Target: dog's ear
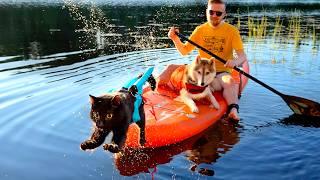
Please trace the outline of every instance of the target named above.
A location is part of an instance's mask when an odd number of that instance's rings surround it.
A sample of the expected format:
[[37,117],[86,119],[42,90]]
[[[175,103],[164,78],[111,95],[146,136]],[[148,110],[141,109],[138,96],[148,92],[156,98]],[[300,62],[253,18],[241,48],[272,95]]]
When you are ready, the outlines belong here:
[[97,97],[94,96],[89,94],[89,98],[90,97],[89,99],[92,106],[97,100]]
[[199,54],[196,58],[196,64],[200,64],[201,58]]
[[121,99],[120,95],[116,95],[112,98],[111,102],[112,100],[112,105],[118,107],[121,103]]
[[212,65],[215,69],[215,58],[213,56],[210,60],[210,65]]

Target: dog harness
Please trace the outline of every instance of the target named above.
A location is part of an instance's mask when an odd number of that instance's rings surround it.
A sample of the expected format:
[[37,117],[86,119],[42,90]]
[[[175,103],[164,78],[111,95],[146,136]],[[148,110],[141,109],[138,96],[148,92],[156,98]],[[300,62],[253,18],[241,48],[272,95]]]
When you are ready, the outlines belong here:
[[202,93],[208,86],[209,85],[204,86],[200,86],[189,83],[185,83],[185,87],[188,92],[194,94]]
[[188,78],[188,82],[184,83],[183,80],[183,76],[185,75],[186,71],[186,65],[182,65],[175,69],[170,78],[170,80],[169,82],[174,91],[179,92],[180,92],[181,89],[184,88],[190,93],[195,94],[201,93],[205,90],[208,85],[204,86],[199,86],[194,83],[190,78]]

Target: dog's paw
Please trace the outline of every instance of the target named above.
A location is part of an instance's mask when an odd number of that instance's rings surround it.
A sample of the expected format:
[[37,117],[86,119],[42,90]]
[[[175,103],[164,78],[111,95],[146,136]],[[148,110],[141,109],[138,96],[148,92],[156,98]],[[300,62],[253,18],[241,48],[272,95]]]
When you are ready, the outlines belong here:
[[212,104],[208,107],[213,108],[214,108],[218,110],[219,108],[220,110],[220,106],[219,103],[214,103]]
[[194,106],[192,108],[191,106],[191,111],[194,113],[199,113],[199,111],[198,107]]
[[214,108],[219,109],[220,109],[220,107],[219,103],[215,103],[213,104]]

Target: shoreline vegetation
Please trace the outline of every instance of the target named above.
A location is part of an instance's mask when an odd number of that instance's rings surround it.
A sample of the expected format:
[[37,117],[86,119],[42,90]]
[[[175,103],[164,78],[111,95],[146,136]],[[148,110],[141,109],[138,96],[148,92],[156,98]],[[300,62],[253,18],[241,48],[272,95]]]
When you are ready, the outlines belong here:
[[[4,35],[0,39],[0,56],[22,55],[26,58],[35,58],[56,53],[67,52],[90,49],[96,49],[106,54],[119,53],[131,51],[150,49],[165,48],[171,47],[172,45],[166,35],[168,27],[175,25],[179,26],[183,29],[185,34],[190,34],[192,29],[198,24],[205,20],[205,15],[203,11],[203,5],[185,6],[155,6],[151,8],[147,6],[137,7],[110,6],[91,3],[89,4],[76,3],[70,0],[65,0],[63,6],[51,7],[53,6],[41,7],[37,3],[33,6],[15,5],[4,6],[0,4],[0,19],[2,23],[0,26],[0,32]],[[320,2],[318,3],[300,3],[297,10],[297,3],[290,4],[282,3],[264,3],[260,4],[252,3],[241,3],[241,6],[235,6],[239,3],[231,3],[229,7],[232,13],[228,14],[226,20],[230,23],[238,27],[245,43],[251,43],[255,48],[259,49],[258,45],[271,42],[273,48],[285,47],[289,45],[297,49],[301,45],[310,46],[313,53],[319,52],[319,41],[320,25],[319,16]],[[183,18],[183,22],[191,22],[189,23],[179,23],[179,18]]]
[[[147,6],[164,6],[168,5],[171,6],[206,5],[206,1],[200,1],[202,2],[191,0],[170,1],[166,0],[152,0],[148,1],[140,0],[78,0],[80,1],[72,0],[36,0],[38,1],[32,0],[21,0],[17,1],[9,0],[1,0],[0,5],[36,5],[40,6],[55,5],[60,5],[66,2],[70,2],[85,5],[95,4],[97,5],[120,6],[142,6],[140,5]],[[318,0],[307,0],[303,1],[299,0],[284,0],[280,1],[276,0],[258,0],[260,1],[252,0],[228,0],[228,6],[249,6],[247,5],[254,6],[286,6],[286,7],[295,5],[299,4],[300,5],[319,5],[320,3]]]

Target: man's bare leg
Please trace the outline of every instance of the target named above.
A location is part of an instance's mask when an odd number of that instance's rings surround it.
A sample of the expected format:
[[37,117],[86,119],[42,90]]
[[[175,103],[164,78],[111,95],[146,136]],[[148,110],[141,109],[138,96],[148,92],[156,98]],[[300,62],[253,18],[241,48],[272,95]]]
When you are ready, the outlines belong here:
[[[238,88],[239,88],[238,84],[235,83],[231,75],[227,73],[224,73],[217,76],[218,79],[223,88],[223,97],[226,99],[228,106],[232,104],[238,104]],[[240,120],[240,118],[238,114],[238,111],[234,106],[230,111],[228,115],[229,118],[236,120]]]

